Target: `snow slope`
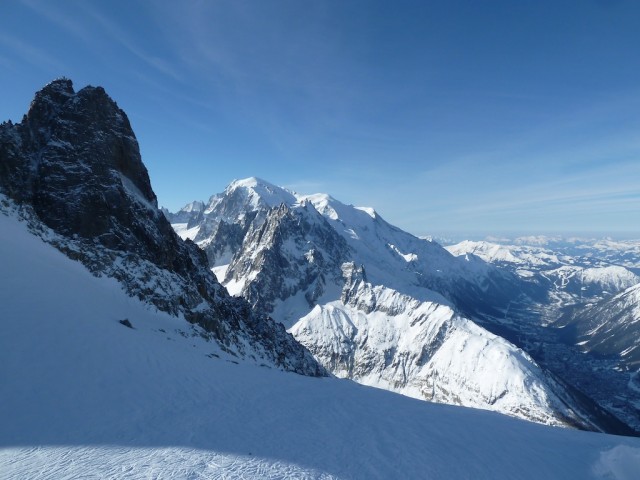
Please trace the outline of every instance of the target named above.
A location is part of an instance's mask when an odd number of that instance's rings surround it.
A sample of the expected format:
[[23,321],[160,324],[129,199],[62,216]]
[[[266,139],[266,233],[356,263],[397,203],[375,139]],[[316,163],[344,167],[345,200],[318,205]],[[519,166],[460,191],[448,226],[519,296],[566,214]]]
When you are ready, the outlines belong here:
[[[116,280],[94,277],[82,266],[27,232],[26,228],[15,219],[0,214],[0,379],[0,478],[241,478],[448,479],[453,478],[496,479],[635,479],[640,468],[640,440],[535,425],[488,412],[431,404],[332,378],[310,378],[233,360],[186,323],[125,295]],[[118,323],[127,317],[134,329]]]
[[602,355],[612,355],[618,357],[627,370],[640,371],[640,283],[639,283],[610,298],[574,311],[568,323],[576,329],[579,344],[585,351],[593,351]]
[[[300,201],[309,201],[351,248],[351,260],[365,267],[368,280],[375,285],[383,285],[421,300],[432,300],[434,291],[444,296],[440,301],[446,302],[445,298],[462,310],[470,304],[474,304],[473,313],[479,313],[487,299],[509,286],[513,278],[505,272],[500,271],[486,263],[455,257],[437,243],[419,238],[388,223],[373,208],[348,206],[326,194],[298,195]],[[504,297],[495,300],[505,302]]]
[[495,411],[545,424],[562,425],[576,423],[576,415],[553,392],[552,382],[527,354],[502,338],[492,334],[469,320],[456,314],[450,307],[432,302],[420,302],[390,289],[359,280],[347,286],[340,300],[317,306],[290,329],[295,338],[308,348],[323,365],[339,377],[352,379],[359,383],[393,391],[416,398]]

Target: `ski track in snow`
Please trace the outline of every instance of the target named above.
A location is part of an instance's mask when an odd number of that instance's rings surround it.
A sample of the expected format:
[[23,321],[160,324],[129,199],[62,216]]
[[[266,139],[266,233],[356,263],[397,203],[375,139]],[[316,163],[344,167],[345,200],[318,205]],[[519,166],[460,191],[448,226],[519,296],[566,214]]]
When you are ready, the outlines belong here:
[[[640,439],[611,436],[542,426],[479,410],[432,404],[334,378],[311,378],[262,367],[226,356],[215,344],[195,335],[186,322],[162,313],[126,295],[114,279],[94,278],[86,269],[32,235],[14,219],[0,214],[0,435],[0,479],[156,479],[272,479],[493,479],[601,479],[636,480],[640,467]],[[133,330],[118,323],[123,317],[132,321]]]
[[284,462],[265,459],[184,448],[133,448],[113,446],[99,447],[70,447],[36,447],[28,449],[10,449],[0,450],[0,464],[3,470],[0,474],[1,478],[14,478],[72,480],[80,478],[123,479],[163,479],[167,478],[224,480],[229,479],[307,479],[330,480],[338,477]]

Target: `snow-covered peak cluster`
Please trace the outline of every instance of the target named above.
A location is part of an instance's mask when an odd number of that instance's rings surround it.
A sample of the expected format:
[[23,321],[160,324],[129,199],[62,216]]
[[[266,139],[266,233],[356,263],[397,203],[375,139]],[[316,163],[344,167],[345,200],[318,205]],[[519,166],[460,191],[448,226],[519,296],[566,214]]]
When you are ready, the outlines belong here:
[[[268,182],[256,177],[251,177],[245,179],[235,180],[229,184],[222,196],[230,196],[237,195],[245,197],[246,206],[255,210],[262,207],[272,208],[282,204],[291,205],[297,202],[296,194],[284,188],[276,186]],[[207,211],[211,211],[215,206],[215,202],[210,200]]]
[[478,256],[488,262],[495,263],[500,262],[528,266],[558,265],[562,263],[560,259],[551,251],[536,246],[526,245],[521,246],[515,245],[507,245],[485,241],[474,241],[466,240],[457,244],[445,247],[448,251],[457,256],[464,254],[471,253]]
[[[327,222],[339,236],[343,238],[349,250],[348,258],[365,267],[370,281],[375,284],[382,284],[421,299],[432,299],[435,291],[441,295],[441,301],[456,303],[456,298],[473,297],[480,305],[486,293],[494,296],[493,301],[500,295],[496,283],[506,286],[514,280],[509,274],[501,271],[484,262],[479,262],[470,257],[457,259],[438,244],[418,238],[388,223],[371,208],[347,205],[326,194],[302,195],[274,185],[266,181],[254,177],[233,182],[220,194],[214,195],[202,217],[198,213],[185,218],[185,208],[175,214],[167,214],[178,235],[194,240],[208,253],[211,264],[220,272],[224,272],[228,281],[233,270],[221,268],[224,262],[228,264],[230,251],[239,252],[242,243],[238,237],[232,241],[221,238],[220,227],[225,231],[230,228],[244,237],[249,230],[249,223],[255,228],[264,222],[268,210],[280,205],[292,210],[307,209],[307,218],[315,217],[318,222]],[[257,251],[257,246],[243,245],[243,249]]]
[[[577,236],[548,236],[540,235],[519,237],[512,239],[499,237],[489,237],[485,240],[491,244],[498,244],[509,249],[520,247],[540,249],[553,252],[560,256],[576,257],[586,262],[590,259],[601,264],[610,264],[619,265],[629,268],[640,269],[640,239],[630,240],[616,240],[609,237]],[[454,242],[447,242],[448,246]]]
[[564,239],[560,236],[533,235],[529,235],[527,236],[521,236],[514,239],[513,242],[516,245],[538,246],[542,247],[543,246],[548,245],[562,241]]
[[[179,214],[167,214],[178,234],[188,236],[204,249],[217,276],[233,295],[239,295],[283,324],[335,374],[421,398],[488,409],[547,423],[571,423],[591,425],[579,407],[575,411],[558,399],[571,397],[560,385],[550,381],[530,357],[506,340],[475,342],[477,336],[488,339],[495,337],[468,317],[491,317],[509,309],[511,300],[522,294],[521,278],[487,262],[472,252],[456,257],[436,243],[416,237],[386,222],[372,209],[347,205],[326,194],[300,195],[255,178],[232,182],[222,194],[214,195],[205,212],[197,212],[185,220]],[[487,353],[499,344],[504,348],[502,357],[511,368],[491,371],[497,360]],[[482,368],[474,358],[487,354],[492,359]],[[446,328],[435,328],[443,322],[442,311],[447,311]]]
[[[556,250],[538,245],[561,241],[544,237],[527,237],[518,239],[516,244],[495,243],[486,241],[465,241],[445,247],[448,251],[457,256],[472,254],[481,258],[485,261],[502,267],[529,281],[550,282],[553,291],[565,296],[562,301],[567,302],[569,297],[577,297],[574,301],[586,298],[594,300],[616,293],[640,282],[640,276],[624,266],[625,260],[620,258],[618,264],[604,252],[598,256],[593,250],[602,249],[601,241],[589,244],[584,243],[577,249],[564,243],[564,248]],[[627,258],[627,264],[640,260],[640,253],[637,260]],[[526,245],[522,243],[530,239],[534,244]]]
[[370,217],[375,219],[377,215],[374,209],[367,207],[355,207],[351,205],[346,205],[325,193],[319,193],[307,195],[299,194],[286,188],[275,185],[265,180],[255,177],[231,181],[222,193],[211,196],[208,202],[192,201],[171,216],[175,216],[184,213],[203,212],[208,215],[220,211],[220,206],[225,200],[234,199],[235,212],[227,212],[239,215],[243,212],[272,208],[283,204],[291,208],[301,204],[308,203],[312,204],[316,210],[324,216],[333,220],[340,220],[349,224],[357,223],[358,215],[357,211],[364,212]]

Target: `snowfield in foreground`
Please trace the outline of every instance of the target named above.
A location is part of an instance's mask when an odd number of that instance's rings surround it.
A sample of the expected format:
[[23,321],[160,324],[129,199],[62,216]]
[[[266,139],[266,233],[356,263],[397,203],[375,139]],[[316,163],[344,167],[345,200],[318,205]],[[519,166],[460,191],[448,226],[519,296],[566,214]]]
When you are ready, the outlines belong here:
[[[542,426],[484,411],[432,404],[338,379],[305,377],[241,362],[237,364],[183,320],[173,318],[123,294],[116,280],[93,277],[80,263],[72,261],[27,232],[25,225],[0,213],[0,406],[0,478],[264,478],[543,479],[635,479],[640,469],[640,440]],[[118,323],[127,318],[134,329]]]

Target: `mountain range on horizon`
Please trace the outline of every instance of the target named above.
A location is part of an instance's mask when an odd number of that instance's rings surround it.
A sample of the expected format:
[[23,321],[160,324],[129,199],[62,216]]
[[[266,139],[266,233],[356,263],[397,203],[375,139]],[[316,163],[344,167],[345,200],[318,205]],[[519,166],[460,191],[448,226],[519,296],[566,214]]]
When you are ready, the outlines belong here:
[[[414,236],[388,223],[373,209],[346,205],[326,194],[301,195],[254,177],[235,181],[205,202],[195,200],[176,213],[160,209],[128,117],[100,86],[74,90],[71,80],[55,79],[38,92],[21,122],[0,124],[0,254],[5,266],[1,299],[0,359],[5,367],[0,395],[8,407],[0,416],[0,470],[12,477],[29,477],[46,470],[51,474],[115,476],[125,471],[140,479],[152,464],[168,476],[229,474],[253,478],[388,478],[399,473],[405,478],[420,478],[429,470],[437,479],[480,472],[478,478],[549,477],[630,479],[640,462],[639,439],[573,431],[578,429],[629,436],[640,436],[640,336],[639,255],[613,242],[575,243],[569,246],[467,242],[446,246]],[[358,386],[337,378],[350,379],[376,390]],[[510,461],[497,465],[507,451]]]
[[[192,201],[177,213],[164,212],[178,234],[197,243],[207,254],[212,269],[231,294],[241,296],[285,325],[333,374],[428,400],[492,409],[532,420],[537,414],[519,412],[508,397],[518,388],[505,386],[523,367],[503,368],[504,378],[496,377],[488,384],[481,365],[472,359],[493,357],[463,334],[465,348],[443,354],[460,330],[439,319],[420,323],[424,330],[416,330],[412,312],[445,307],[488,335],[495,335],[513,348],[526,351],[524,363],[537,369],[534,376],[544,387],[520,388],[520,404],[540,388],[552,399],[558,413],[568,404],[587,423],[606,412],[600,422],[609,423],[612,411],[633,429],[640,425],[636,407],[637,391],[629,387],[625,406],[608,404],[607,399],[628,380],[628,370],[635,371],[639,352],[632,313],[620,320],[615,342],[605,333],[589,344],[581,337],[569,338],[563,329],[571,309],[579,320],[581,306],[604,300],[639,283],[638,257],[625,258],[629,250],[618,250],[618,258],[608,250],[594,255],[595,242],[588,251],[583,241],[568,242],[574,249],[553,251],[539,246],[543,242],[559,244],[561,239],[530,239],[536,246],[464,242],[444,248],[432,241],[418,238],[387,223],[373,208],[347,206],[326,194],[302,195],[254,177],[231,182],[223,193],[212,195],[208,202]],[[593,361],[611,378],[583,381],[592,375]],[[534,401],[542,410],[549,409],[548,400]],[[587,321],[573,321],[572,328],[580,329]],[[585,406],[583,395],[598,400]],[[459,366],[451,358],[469,358]],[[505,356],[514,359],[516,350]],[[613,344],[624,347],[605,348]]]

